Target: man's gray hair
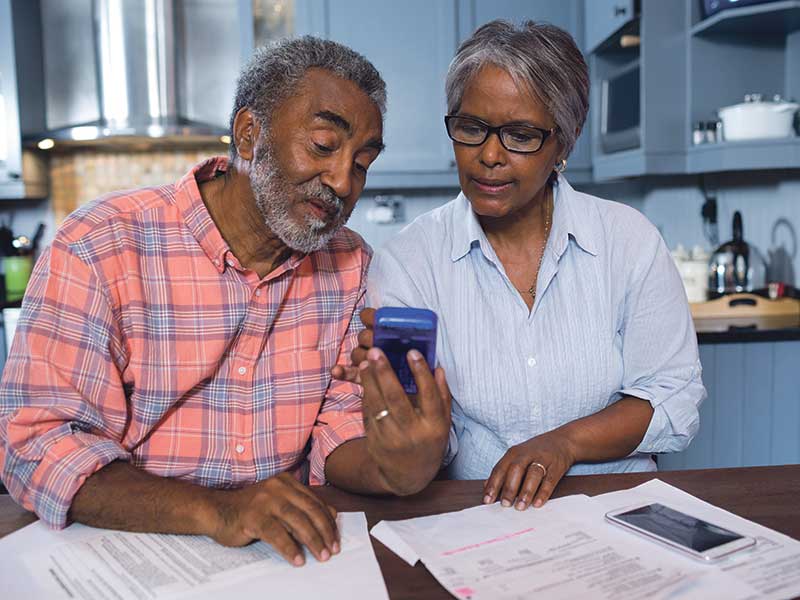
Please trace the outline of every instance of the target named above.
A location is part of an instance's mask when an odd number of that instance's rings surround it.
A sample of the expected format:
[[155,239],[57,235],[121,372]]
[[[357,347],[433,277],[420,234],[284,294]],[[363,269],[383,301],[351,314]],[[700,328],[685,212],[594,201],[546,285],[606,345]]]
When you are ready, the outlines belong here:
[[231,161],[237,157],[233,128],[235,117],[242,107],[250,108],[263,130],[268,131],[273,111],[281,102],[294,94],[299,83],[310,68],[326,69],[341,78],[353,82],[373,101],[384,117],[386,109],[386,86],[379,72],[364,56],[341,44],[309,36],[294,39],[284,39],[258,49],[242,70],[238,79],[233,109],[230,118],[231,143],[229,149]]
[[483,66],[489,64],[499,67],[508,73],[518,86],[529,91],[540,100],[553,118],[558,129],[557,136],[564,148],[564,158],[569,155],[584,124],[589,106],[589,77],[586,62],[569,33],[553,25],[525,20],[519,27],[506,20],[496,20],[479,27],[473,35],[462,43],[449,68],[446,80],[447,113],[454,114],[459,110],[464,92],[471,79]]

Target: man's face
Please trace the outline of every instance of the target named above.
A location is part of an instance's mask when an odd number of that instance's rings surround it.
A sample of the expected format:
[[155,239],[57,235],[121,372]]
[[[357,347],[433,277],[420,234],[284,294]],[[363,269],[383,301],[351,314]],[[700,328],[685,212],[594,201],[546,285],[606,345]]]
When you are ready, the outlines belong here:
[[273,113],[271,121],[256,148],[250,179],[257,205],[268,228],[290,248],[306,253],[321,249],[348,219],[365,185],[367,169],[382,150],[382,120],[378,108],[358,86],[322,69],[310,69],[300,83],[296,94],[281,103]]

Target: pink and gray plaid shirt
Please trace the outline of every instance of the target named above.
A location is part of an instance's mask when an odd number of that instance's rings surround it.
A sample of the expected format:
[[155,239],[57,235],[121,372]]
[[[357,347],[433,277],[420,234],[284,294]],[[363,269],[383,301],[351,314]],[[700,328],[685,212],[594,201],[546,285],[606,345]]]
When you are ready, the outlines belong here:
[[240,264],[214,224],[200,196],[197,184],[228,168],[226,158],[216,158],[201,163],[175,185],[112,194],[84,206],[68,218],[36,265],[23,305],[22,315],[0,386],[0,472],[8,490],[17,501],[53,527],[64,527],[72,498],[87,477],[115,459],[127,460],[150,473],[219,488],[243,486],[288,470],[312,483],[323,483],[325,459],[340,443],[363,435],[360,387],[330,380],[329,370],[334,364],[347,362],[359,329],[370,250],[357,234],[343,228],[323,250],[304,256],[296,254],[262,279]]

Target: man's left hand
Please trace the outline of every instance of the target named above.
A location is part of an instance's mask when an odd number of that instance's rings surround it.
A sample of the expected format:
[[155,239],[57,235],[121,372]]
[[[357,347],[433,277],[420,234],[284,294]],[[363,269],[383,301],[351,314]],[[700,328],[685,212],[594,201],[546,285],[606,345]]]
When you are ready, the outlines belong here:
[[367,451],[377,466],[387,490],[398,495],[408,495],[420,491],[431,481],[440,468],[449,438],[451,399],[443,370],[439,368],[432,374],[423,356],[416,350],[409,351],[408,361],[418,389],[415,406],[404,390],[384,353],[380,349],[372,347],[366,354],[367,359],[359,365],[360,378],[364,388],[363,410],[367,439]]
[[557,484],[575,461],[572,444],[565,434],[556,429],[510,448],[495,466],[485,485],[484,492],[484,503],[493,503],[499,497],[503,506],[514,506],[519,510],[527,509],[531,503],[538,508],[544,504],[550,497]]

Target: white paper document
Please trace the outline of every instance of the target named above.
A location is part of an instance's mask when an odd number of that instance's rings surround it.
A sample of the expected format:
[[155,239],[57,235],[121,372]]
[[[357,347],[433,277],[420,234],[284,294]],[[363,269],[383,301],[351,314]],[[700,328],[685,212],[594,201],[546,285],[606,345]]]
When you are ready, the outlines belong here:
[[[726,599],[789,598],[800,593],[800,586],[793,581],[800,578],[800,542],[726,513],[656,479],[638,488],[596,497],[574,496],[552,500],[541,509],[518,511],[497,504],[437,515],[395,522],[383,521],[372,528],[372,534],[410,564],[420,559],[439,582],[455,597],[467,599],[591,598],[596,599],[722,598]],[[641,502],[657,500],[760,540],[756,550],[713,565],[704,564],[605,522],[605,512]]]
[[756,547],[750,551],[732,555],[715,567],[729,576],[737,586],[752,590],[753,598],[779,600],[800,596],[800,541],[794,539],[714,506],[670,485],[656,479],[632,489],[609,493],[593,498],[601,504],[604,512],[632,504],[647,502],[660,502],[736,532],[757,539]]
[[226,548],[206,537],[120,532],[73,525],[62,531],[51,531],[40,523],[35,523],[0,540],[0,579],[5,587],[11,581],[11,598],[31,599],[40,597],[97,600],[146,600],[168,598],[219,598],[222,592],[242,599],[287,596],[295,600],[324,597],[349,600],[354,597],[389,599],[368,535],[365,515],[361,513],[339,513],[342,552],[323,563],[317,562],[310,553],[306,552],[307,564],[302,567],[293,567],[268,545],[261,541],[242,548]]

